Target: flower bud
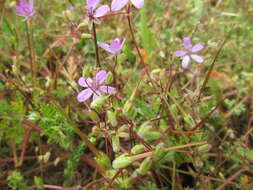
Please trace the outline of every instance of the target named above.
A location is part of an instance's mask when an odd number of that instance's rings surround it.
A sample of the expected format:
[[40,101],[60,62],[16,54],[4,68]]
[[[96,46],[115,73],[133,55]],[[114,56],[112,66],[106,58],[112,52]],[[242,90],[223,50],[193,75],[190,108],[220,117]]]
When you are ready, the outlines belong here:
[[117,119],[115,113],[111,111],[108,110],[107,112],[107,116],[109,121],[113,127],[117,126],[118,122],[117,124]]
[[118,132],[124,132],[128,131],[128,127],[129,129],[128,125],[122,125],[118,130]]
[[106,176],[109,178],[113,178],[117,172],[117,171],[113,169],[110,169],[106,171]]
[[86,20],[82,21],[78,26],[78,28],[85,27],[89,25],[89,22]]
[[129,133],[125,132],[120,132],[118,133],[119,137],[124,138],[129,138]]
[[140,174],[143,174],[147,173],[150,168],[152,164],[151,158],[149,157],[148,157],[144,159],[141,164],[138,170],[139,175]]
[[149,123],[147,122],[143,124],[142,124],[139,129],[137,133],[137,134],[145,140],[148,141],[152,141],[158,139],[160,137],[160,133],[156,131],[154,131],[152,130],[152,126],[148,125]]
[[92,71],[92,68],[90,66],[86,66],[83,70],[82,73],[82,77],[86,78],[89,77]]
[[82,33],[81,36],[82,39],[88,39],[92,38],[92,35],[88,33]]
[[157,162],[163,158],[167,152],[164,151],[161,145],[157,145],[154,152],[153,151],[152,157],[155,163],[156,162]]
[[100,120],[100,119],[96,112],[91,110],[91,111],[88,112],[88,116],[95,122],[99,122]]
[[119,136],[118,135],[114,135],[113,137],[112,135],[112,143],[113,151],[116,152],[114,153],[119,152],[120,148],[120,143]]
[[124,155],[122,155],[118,157],[113,161],[112,165],[114,169],[115,169],[123,168],[128,166],[132,163],[133,159],[132,161],[131,157]]
[[135,145],[131,150],[131,153],[134,154],[138,154],[142,153],[145,149],[145,146],[142,144],[137,144],[139,145]]
[[185,114],[184,120],[188,125],[193,126],[194,126],[194,122],[192,117],[188,114],[186,116]]
[[101,152],[100,156],[97,157],[96,160],[99,166],[100,166],[105,169],[107,169],[111,168],[111,162],[109,158],[106,154],[102,153]]
[[209,152],[211,148],[211,145],[209,144],[205,144],[200,146],[196,149],[200,152],[203,153]]
[[113,82],[113,74],[110,72],[108,72],[106,78],[106,83],[109,84]]
[[92,101],[91,106],[91,108],[95,108],[101,106],[105,103],[106,97],[104,96],[99,96],[96,100]]

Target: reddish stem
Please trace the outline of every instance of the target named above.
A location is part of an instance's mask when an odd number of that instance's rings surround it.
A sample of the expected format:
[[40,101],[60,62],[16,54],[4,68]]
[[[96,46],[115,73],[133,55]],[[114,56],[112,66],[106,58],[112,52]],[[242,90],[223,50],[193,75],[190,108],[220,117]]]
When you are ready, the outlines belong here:
[[33,130],[32,128],[28,128],[28,130],[27,128],[24,136],[24,140],[22,146],[22,150],[18,164],[18,166],[22,166],[22,165],[24,158],[27,146],[28,145],[32,130]]

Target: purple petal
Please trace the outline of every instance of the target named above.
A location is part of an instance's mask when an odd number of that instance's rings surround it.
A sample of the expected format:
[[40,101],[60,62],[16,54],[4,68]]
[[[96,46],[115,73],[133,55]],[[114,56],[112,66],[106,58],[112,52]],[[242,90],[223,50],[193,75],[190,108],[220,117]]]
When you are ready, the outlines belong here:
[[88,78],[86,79],[82,77],[80,79],[79,77],[78,83],[80,86],[85,87],[90,87],[92,82],[93,82],[91,78]]
[[132,4],[137,8],[139,8],[143,7],[144,4],[144,0],[131,0]]
[[28,2],[25,0],[20,0],[20,7],[25,7],[29,6]]
[[24,12],[22,7],[15,5],[14,7],[16,11],[17,14],[20,14],[25,15],[25,12]]
[[99,88],[102,92],[110,94],[115,94],[116,93],[116,89],[112,87],[108,86],[102,86]]
[[199,51],[204,48],[204,45],[200,44],[197,44],[193,46],[191,50],[192,52],[196,52]]
[[110,11],[110,7],[107,5],[103,5],[99,7],[96,11],[94,15],[94,17],[98,18],[99,17],[103,16],[108,12]]
[[79,102],[83,102],[87,100],[89,98],[90,98],[93,93],[93,91],[92,90],[88,88],[89,89],[86,89],[82,91],[78,94],[77,99]]
[[105,70],[103,70],[99,71],[96,75],[96,82],[99,82],[97,83],[102,84],[106,79],[107,74]]
[[111,10],[114,11],[118,11],[124,7],[128,2],[130,0],[113,0],[111,4]]
[[174,56],[184,56],[187,52],[183,50],[179,50],[174,52]]
[[186,36],[183,40],[185,48],[187,49],[191,47],[192,46],[191,43],[191,39],[187,37]]
[[121,47],[121,43],[119,39],[116,39],[112,41],[110,45],[110,50],[115,53],[118,53],[116,52],[120,51]]
[[102,95],[101,92],[97,91],[96,90],[94,94],[93,92],[93,101],[97,99],[98,97]]
[[100,2],[100,0],[87,0],[87,5],[93,8],[94,9],[97,7]]
[[187,68],[189,64],[190,60],[190,57],[188,56],[184,56],[183,60],[182,61],[182,66],[183,68]]
[[122,49],[126,40],[127,39],[123,39],[121,43],[121,45],[120,49]]
[[192,60],[193,58],[196,62],[201,63],[205,60],[203,58],[195,54],[192,54],[191,56]]
[[113,53],[110,48],[109,44],[107,44],[102,42],[98,42],[98,46],[102,48],[111,53]]
[[34,0],[30,0],[29,7],[30,10],[32,11],[34,7]]

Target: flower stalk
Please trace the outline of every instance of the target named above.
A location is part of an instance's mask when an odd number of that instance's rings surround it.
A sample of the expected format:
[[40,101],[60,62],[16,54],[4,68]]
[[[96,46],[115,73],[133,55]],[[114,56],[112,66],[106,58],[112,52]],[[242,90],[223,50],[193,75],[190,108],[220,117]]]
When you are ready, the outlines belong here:
[[30,59],[30,67],[32,78],[32,82],[34,88],[35,77],[34,70],[34,54],[32,46],[31,37],[31,35],[33,35],[30,31],[30,25],[29,20],[26,20],[25,24],[26,26],[26,33],[28,46]]
[[101,67],[99,55],[98,46],[97,41],[96,28],[95,24],[93,21],[92,26],[93,34],[94,42],[96,57],[96,65],[97,67]]

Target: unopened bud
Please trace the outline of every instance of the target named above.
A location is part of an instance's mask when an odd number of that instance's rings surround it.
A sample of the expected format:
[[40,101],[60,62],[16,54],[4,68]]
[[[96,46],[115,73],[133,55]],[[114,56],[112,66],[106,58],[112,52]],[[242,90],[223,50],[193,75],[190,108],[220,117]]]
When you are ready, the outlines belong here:
[[102,153],[101,152],[100,156],[97,157],[96,160],[99,166],[100,166],[105,169],[107,169],[111,168],[111,162],[109,158],[106,154]]
[[108,72],[106,78],[106,83],[110,84],[111,83],[113,82],[113,74],[110,72]]
[[107,116],[109,121],[113,127],[117,126],[118,123],[117,122],[116,114],[115,113],[111,111],[107,111]]
[[82,73],[82,77],[87,78],[89,76],[90,76],[91,71],[92,73],[92,68],[90,66],[86,66],[83,70]]
[[124,138],[129,138],[129,133],[125,132],[120,132],[118,133],[119,137]]
[[113,161],[112,165],[114,169],[124,168],[128,166],[132,163],[133,159],[132,161],[131,157],[124,155],[122,155],[120,156]]
[[89,22],[86,20],[85,20],[79,24],[78,27],[78,28],[85,27],[89,25]]
[[148,141],[152,141],[158,139],[160,137],[160,133],[156,131],[154,131],[152,130],[152,126],[148,125],[148,123],[145,123],[141,125],[137,133],[137,134],[145,140]]
[[211,145],[209,144],[205,144],[200,146],[196,149],[200,152],[203,153],[209,152],[211,148]]
[[117,135],[113,136],[112,137],[112,143],[113,151],[116,152],[114,153],[119,152],[120,148],[120,143],[119,136]]
[[148,157],[144,159],[141,164],[138,170],[138,173],[143,174],[147,173],[150,168],[152,164],[151,158],[149,157]]
[[142,153],[145,149],[145,146],[142,144],[137,144],[139,145],[135,145],[131,150],[131,153],[134,154],[138,154]]
[[100,119],[96,112],[91,110],[91,111],[88,112],[88,115],[93,121],[98,122],[100,121]]
[[152,157],[155,163],[156,162],[160,160],[164,157],[166,153],[163,149],[161,145],[157,145],[154,152],[153,153]]
[[104,96],[99,96],[96,100],[92,101],[91,106],[91,108],[95,108],[101,106],[105,103],[106,97]]
[[88,39],[92,38],[92,35],[88,33],[82,33],[81,36],[82,39]]

